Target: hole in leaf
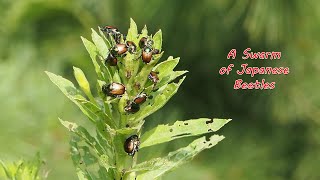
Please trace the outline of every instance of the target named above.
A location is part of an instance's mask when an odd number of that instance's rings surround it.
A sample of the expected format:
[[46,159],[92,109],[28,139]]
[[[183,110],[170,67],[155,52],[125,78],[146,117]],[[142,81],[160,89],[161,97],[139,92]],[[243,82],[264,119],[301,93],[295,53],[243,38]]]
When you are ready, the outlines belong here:
[[212,132],[212,129],[208,129],[208,132]]
[[206,124],[213,123],[213,119],[212,119],[208,121],[206,121]]
[[172,138],[184,136],[191,135],[191,133],[183,133],[178,135],[172,136]]
[[213,144],[211,143],[208,145],[211,146]]
[[171,129],[168,131],[173,132],[173,129]]
[[129,124],[126,124],[127,129],[129,126],[130,128]]
[[207,141],[202,142],[205,144],[206,142]]
[[184,123],[184,125],[188,125],[188,123]]
[[210,141],[210,138],[207,136],[205,136],[205,140],[208,141]]

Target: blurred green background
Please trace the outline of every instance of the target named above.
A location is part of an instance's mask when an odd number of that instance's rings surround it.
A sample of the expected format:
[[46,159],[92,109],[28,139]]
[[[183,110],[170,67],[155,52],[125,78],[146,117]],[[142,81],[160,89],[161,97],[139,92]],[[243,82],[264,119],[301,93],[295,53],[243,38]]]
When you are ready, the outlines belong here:
[[[179,91],[164,108],[146,120],[146,130],[160,123],[168,123],[178,120],[206,117],[230,118],[234,119],[217,133],[227,136],[225,140],[212,149],[204,151],[191,162],[166,175],[163,179],[172,179],[181,178],[187,180],[200,179],[204,180],[227,179],[233,180],[282,179],[320,179],[319,165],[320,161],[320,119],[320,96],[319,92],[320,68],[320,2],[313,0],[300,1],[272,0],[224,0],[147,1],[139,0],[122,1],[112,0],[101,1],[72,0],[0,0],[0,96],[1,100],[0,117],[0,158],[7,162],[22,158],[31,159],[38,150],[46,161],[45,168],[50,171],[48,179],[77,179],[69,154],[68,142],[69,134],[58,122],[58,116],[65,120],[85,123],[86,119],[81,113],[49,80],[43,71],[47,70],[74,80],[72,73],[72,66],[81,67],[92,82],[95,77],[90,59],[80,39],[80,35],[90,39],[91,28],[106,25],[117,26],[123,34],[127,32],[130,16],[135,20],[140,30],[146,24],[150,33],[155,33],[160,27],[163,32],[164,59],[171,55],[182,57],[177,69],[190,71]],[[220,76],[218,72],[220,68],[233,62],[237,68],[245,61],[240,59],[242,51],[250,46],[253,51],[282,51],[282,59],[277,61],[263,60],[246,60],[252,66],[289,66],[290,75],[250,76],[237,77],[234,73],[228,76]],[[141,150],[138,158],[147,159],[163,155],[192,141],[192,137],[187,139]],[[233,82],[240,77],[249,82],[264,78],[268,81],[276,81],[276,88],[272,90],[233,90]],[[227,53],[233,48],[238,49],[238,57],[236,61],[226,60]]]

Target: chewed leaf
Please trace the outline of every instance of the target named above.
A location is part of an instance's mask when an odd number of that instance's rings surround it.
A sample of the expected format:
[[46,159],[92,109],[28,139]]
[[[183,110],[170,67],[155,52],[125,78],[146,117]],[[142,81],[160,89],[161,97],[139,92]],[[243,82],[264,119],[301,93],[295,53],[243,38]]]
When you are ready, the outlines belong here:
[[[71,145],[73,145],[72,151],[73,155],[73,160],[76,166],[80,164],[85,164],[83,165],[88,166],[94,164],[98,164],[104,168],[108,171],[108,169],[113,167],[113,166],[109,160],[113,158],[113,154],[111,146],[108,143],[105,139],[97,134],[98,138],[97,142],[96,138],[92,137],[86,129],[80,126],[79,126],[75,123],[70,122],[59,119],[62,125],[63,124],[71,132],[75,135],[71,141],[70,142]],[[86,146],[78,147],[78,143],[82,142],[82,141],[86,143],[88,146]],[[83,155],[79,153],[84,152]]]
[[162,43],[162,32],[160,29],[153,37],[154,45],[155,49],[159,49],[157,50],[161,51]]
[[94,150],[97,155],[102,155],[106,152],[103,149],[94,137],[92,137],[89,133],[84,127],[80,126],[79,126],[75,123],[70,122],[66,121],[64,121],[59,118],[60,121],[62,125],[64,125],[69,131],[73,133],[87,144]]
[[204,150],[210,148],[214,146],[219,142],[224,139],[224,136],[215,135],[211,136],[209,140],[207,140],[204,136],[193,141],[192,143],[185,147],[169,153],[166,157],[160,158],[156,158],[149,161],[138,164],[133,168],[126,172],[134,172],[138,173],[137,180],[152,179],[160,177],[160,176],[169,171],[191,160],[195,156]]
[[152,100],[151,104],[143,107],[141,107],[140,111],[133,115],[131,115],[127,118],[129,119],[128,122],[132,122],[135,123],[139,122],[156,111],[158,110],[166,104],[171,97],[175,94],[185,78],[185,76],[181,79],[180,79],[178,83],[171,83],[160,88],[154,93],[156,94],[151,94],[155,97]]
[[143,134],[141,138],[141,143],[140,148],[146,147],[166,142],[176,139],[191,136],[201,135],[207,133],[214,132],[218,130],[231,120],[232,119],[218,119],[198,118],[200,119],[195,119],[184,121],[176,121],[173,125],[169,126],[168,124],[166,125],[159,125],[155,128]]
[[69,143],[71,147],[70,152],[71,150],[71,157],[73,161],[73,163],[76,168],[77,175],[80,180],[86,180],[93,179],[92,176],[92,175],[86,168],[88,165],[97,163],[97,158],[93,155],[91,153],[87,147],[78,145],[78,141],[79,141],[77,137],[73,137],[70,141]]

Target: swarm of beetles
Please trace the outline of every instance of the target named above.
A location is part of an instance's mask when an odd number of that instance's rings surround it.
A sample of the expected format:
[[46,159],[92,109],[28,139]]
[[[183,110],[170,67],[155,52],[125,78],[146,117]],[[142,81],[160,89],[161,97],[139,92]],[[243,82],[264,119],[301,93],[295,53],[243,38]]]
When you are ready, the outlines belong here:
[[[121,34],[117,28],[112,26],[106,26],[100,29],[102,31],[113,38],[115,42],[115,45],[109,49],[109,54],[104,60],[105,66],[118,66],[119,63],[117,58],[126,56],[127,53],[133,54],[137,54],[137,46],[134,42],[130,41],[126,41],[125,35]],[[161,52],[153,47],[154,41],[148,37],[142,37],[139,42],[138,46],[142,49],[141,56],[143,63],[147,64],[151,62],[153,55],[161,53]],[[104,84],[102,87],[102,91],[105,95],[116,98],[120,97],[126,92],[126,87],[122,84],[117,82],[113,82],[109,84]],[[137,113],[140,109],[140,105],[144,103],[147,99],[149,97],[146,93],[142,91],[136,95],[132,101],[128,101],[126,106],[124,107],[124,111],[128,113]],[[134,156],[134,155],[139,149],[140,141],[138,135],[131,135],[124,143],[124,149],[130,156]],[[157,73],[152,70],[148,76],[148,78],[153,84],[154,88],[159,80]],[[123,38],[125,43],[121,43],[121,38]]]

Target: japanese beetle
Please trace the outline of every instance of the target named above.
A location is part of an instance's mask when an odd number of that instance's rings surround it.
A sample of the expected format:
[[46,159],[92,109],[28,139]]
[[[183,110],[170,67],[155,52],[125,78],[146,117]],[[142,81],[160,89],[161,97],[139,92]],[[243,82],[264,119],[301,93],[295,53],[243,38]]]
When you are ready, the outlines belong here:
[[126,44],[127,49],[128,47],[128,52],[130,52],[132,54],[136,52],[136,47],[135,43],[131,41],[127,41]]
[[142,55],[142,61],[147,64],[151,61],[153,53],[151,48],[147,47],[146,46],[143,50]]
[[120,43],[121,35],[121,34],[117,28],[113,26],[106,26],[103,28],[101,28],[101,31],[105,32],[112,36],[116,43],[118,44]]
[[135,113],[139,111],[140,109],[140,108],[139,104],[137,104],[133,102],[130,102],[127,104],[128,105],[124,107],[124,109],[126,112],[134,114]]
[[145,47],[147,43],[147,38],[146,37],[142,37],[139,42],[139,46],[141,49]]
[[113,53],[109,53],[109,54],[105,60],[105,65],[107,66],[108,65],[112,66],[116,66],[118,61],[116,57],[113,55],[111,54]]
[[107,95],[110,96],[117,97],[122,96],[125,92],[126,89],[124,85],[120,83],[117,83],[113,82],[113,83],[106,85],[108,84],[104,84],[102,87],[102,92]]
[[146,37],[142,37],[139,42],[139,47],[142,49],[146,47],[152,48],[153,44],[153,40],[151,40]]
[[152,71],[151,71],[149,75],[148,76],[148,77],[155,85],[159,80],[159,78],[157,74],[159,73]]
[[101,31],[103,31],[109,33],[120,33],[118,29],[119,28],[117,28],[113,26],[106,26],[102,28],[101,27]]
[[134,98],[133,102],[136,104],[140,104],[139,105],[145,102],[148,97],[146,93],[140,93]]
[[121,55],[127,52],[128,48],[127,50],[127,45],[125,44],[116,44],[111,51],[113,55],[114,54]]
[[124,145],[124,149],[127,154],[131,156],[134,156],[136,152],[138,152],[140,144],[140,140],[138,136],[137,135],[133,135],[131,136],[125,140]]

